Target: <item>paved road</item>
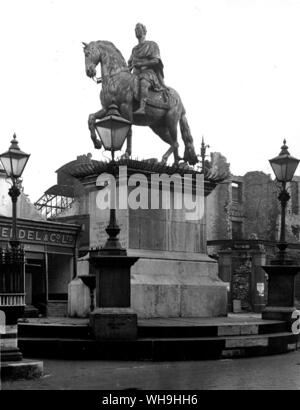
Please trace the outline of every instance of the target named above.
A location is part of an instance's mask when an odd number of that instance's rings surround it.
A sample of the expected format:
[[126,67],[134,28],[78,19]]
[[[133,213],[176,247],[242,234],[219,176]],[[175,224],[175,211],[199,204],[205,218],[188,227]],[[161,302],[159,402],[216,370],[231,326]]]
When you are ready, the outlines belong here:
[[7,382],[2,384],[2,390],[21,390],[25,389],[46,390],[58,389],[65,390],[82,390],[86,389],[99,390],[116,390],[132,388],[149,390],[170,389],[194,389],[198,390],[209,389],[273,389],[277,390],[284,389],[300,389],[300,351],[287,354],[257,358],[214,361],[184,362],[117,362],[95,361],[70,361],[44,360],[45,375],[40,380]]

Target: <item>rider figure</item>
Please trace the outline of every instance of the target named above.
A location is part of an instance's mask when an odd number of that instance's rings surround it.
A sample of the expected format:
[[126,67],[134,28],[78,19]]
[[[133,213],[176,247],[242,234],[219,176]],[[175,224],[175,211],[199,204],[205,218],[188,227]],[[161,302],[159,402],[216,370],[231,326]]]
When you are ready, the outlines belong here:
[[145,26],[141,23],[137,23],[135,29],[135,33],[139,43],[133,48],[131,56],[128,62],[129,67],[137,77],[139,81],[140,99],[140,107],[134,114],[145,114],[145,107],[150,87],[155,91],[161,91],[166,89],[164,82],[163,64],[160,57],[160,52],[157,43],[145,39],[147,31]]

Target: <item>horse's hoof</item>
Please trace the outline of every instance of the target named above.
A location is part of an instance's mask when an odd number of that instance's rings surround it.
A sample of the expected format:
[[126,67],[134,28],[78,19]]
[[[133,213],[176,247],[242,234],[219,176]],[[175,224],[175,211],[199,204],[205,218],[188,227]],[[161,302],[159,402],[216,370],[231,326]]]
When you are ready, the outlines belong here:
[[97,149],[101,149],[102,148],[102,144],[99,140],[95,140],[97,141],[94,141],[94,148]]

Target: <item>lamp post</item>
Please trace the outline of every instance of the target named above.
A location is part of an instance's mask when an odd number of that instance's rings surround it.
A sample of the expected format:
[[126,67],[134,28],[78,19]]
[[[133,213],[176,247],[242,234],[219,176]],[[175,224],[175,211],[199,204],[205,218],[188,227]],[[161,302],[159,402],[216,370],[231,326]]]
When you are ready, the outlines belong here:
[[[112,159],[111,166],[113,175],[115,176],[115,170],[116,166],[115,159],[115,151],[121,150],[130,129],[132,123],[120,116],[117,105],[111,105],[108,110],[107,116],[95,123],[96,131],[105,149],[111,152]],[[126,250],[122,248],[118,238],[120,231],[116,218],[116,200],[114,190],[111,190],[111,198],[110,217],[109,224],[106,229],[108,235],[108,239],[102,251],[102,254],[106,253],[107,255],[118,254],[126,254]]]
[[[90,250],[90,261],[96,268],[96,309],[90,314],[90,322],[97,340],[114,339],[135,339],[137,336],[137,316],[130,308],[130,267],[139,259],[136,257],[131,257],[127,256],[127,251],[122,247],[118,237],[120,229],[117,223],[116,214],[116,200],[114,191],[112,188],[109,224],[106,229],[108,236],[106,243],[100,250]],[[115,156],[115,151],[121,150],[131,126],[130,122],[120,116],[117,105],[110,105],[107,116],[95,123],[95,127],[105,149],[111,151],[112,159],[110,167],[114,176],[116,167]]]
[[292,259],[288,258],[286,253],[287,245],[285,232],[286,228],[285,220],[286,214],[286,207],[289,200],[290,196],[287,190],[287,183],[292,181],[295,172],[299,163],[298,159],[290,155],[286,141],[284,139],[280,154],[269,161],[276,177],[277,182],[281,183],[281,190],[278,197],[281,204],[281,216],[280,237],[276,245],[279,250],[278,255],[269,263],[271,264],[262,267],[268,275],[268,299],[266,308],[262,313],[263,319],[285,320],[289,325],[290,329],[292,322],[291,314],[295,309],[295,277],[300,270],[300,266],[294,263]]
[[286,207],[289,200],[290,196],[286,188],[288,182],[292,181],[294,175],[296,170],[299,163],[298,159],[291,156],[288,150],[288,146],[286,144],[285,138],[282,145],[280,154],[269,161],[278,182],[282,184],[280,193],[278,197],[281,204],[281,218],[280,235],[280,239],[277,245],[279,252],[278,256],[280,261],[284,263],[286,259],[286,249],[288,245],[286,241],[286,237],[285,233],[286,229],[285,225],[286,217]]
[[[25,305],[25,300],[24,251],[20,246],[17,234],[17,201],[20,194],[19,184],[19,180],[24,170],[30,155],[20,150],[15,133],[14,135],[9,150],[0,155],[0,161],[8,178],[13,182],[9,192],[12,202],[12,233],[10,241],[10,249],[0,249],[0,310],[4,311],[6,316],[6,325],[10,329],[7,341],[5,343],[5,349],[2,353],[2,360],[22,360],[22,355],[17,346],[17,320],[23,313]],[[14,334],[11,330],[15,330]]]

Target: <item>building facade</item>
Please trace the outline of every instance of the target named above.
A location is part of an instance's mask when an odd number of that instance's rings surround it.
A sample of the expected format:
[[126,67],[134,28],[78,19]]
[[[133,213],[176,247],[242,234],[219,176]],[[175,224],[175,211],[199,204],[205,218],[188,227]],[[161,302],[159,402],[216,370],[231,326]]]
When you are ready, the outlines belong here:
[[[17,218],[17,235],[25,251],[25,284],[27,313],[55,315],[65,315],[67,311],[67,302],[68,284],[76,274],[77,242],[80,230],[79,225],[48,221],[42,216],[30,202],[22,191],[18,201]],[[6,180],[5,173],[0,169],[0,248],[5,249],[12,236],[11,211],[11,200],[8,194],[9,185]]]
[[[226,181],[218,186],[208,199],[207,228],[208,254],[219,260],[219,276],[228,283],[229,295],[229,310],[234,310],[234,304],[238,309],[253,310],[259,312],[264,308],[267,296],[267,277],[261,266],[269,263],[276,253],[276,242],[279,238],[280,216],[280,204],[277,198],[281,187],[268,175],[260,171],[247,172],[244,176],[232,176]],[[287,207],[286,226],[286,237],[289,244],[289,252],[296,259],[300,259],[300,239],[299,235],[300,223],[299,207],[300,201],[299,189],[300,177],[296,176],[288,186],[291,197]],[[300,278],[296,278],[296,295],[300,301]]]

